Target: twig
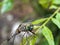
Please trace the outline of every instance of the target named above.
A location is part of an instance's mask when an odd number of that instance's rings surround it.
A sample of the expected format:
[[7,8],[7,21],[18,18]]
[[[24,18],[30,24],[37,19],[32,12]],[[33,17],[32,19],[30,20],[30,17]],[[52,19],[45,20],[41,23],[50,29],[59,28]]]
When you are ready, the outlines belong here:
[[44,24],[39,27],[41,28],[47,24],[50,20],[51,19],[55,16],[55,14],[60,10],[60,6],[50,17],[46,20]]
[[[42,24],[38,29],[40,29],[48,23],[55,15],[60,9],[60,6],[49,18],[45,21],[46,22]],[[36,32],[37,32],[37,31],[36,30]]]

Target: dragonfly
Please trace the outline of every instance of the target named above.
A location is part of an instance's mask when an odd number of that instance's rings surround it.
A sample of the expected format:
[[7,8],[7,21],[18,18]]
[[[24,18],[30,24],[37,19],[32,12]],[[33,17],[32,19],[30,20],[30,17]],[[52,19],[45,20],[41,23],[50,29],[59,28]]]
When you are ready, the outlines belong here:
[[[30,24],[23,23],[21,24],[20,24],[16,30],[15,34],[12,36],[10,37],[13,37],[17,35],[22,32],[32,32],[30,33],[35,34],[33,31],[34,25]],[[9,41],[11,38],[8,39],[8,40]]]
[[[35,32],[34,29],[34,25],[29,23],[21,23],[16,30],[14,35],[11,36],[6,40],[9,41],[14,37],[15,37],[22,32],[25,32],[22,37],[22,45],[23,45],[23,39],[24,35],[27,39],[28,35],[29,35],[33,34],[31,35],[37,35],[33,32]],[[28,39],[25,40],[28,41]],[[30,34],[30,33],[31,33],[32,34]],[[25,36],[25,35],[26,35],[27,36]]]
[[[10,39],[14,37],[15,39],[16,35],[17,35],[21,33],[21,32],[25,32],[22,38],[23,39],[23,38],[26,33],[30,35],[29,32],[33,34],[31,35],[38,36],[34,33],[36,32],[35,28],[38,29],[40,26],[36,26],[36,27],[35,26],[34,24],[38,24],[39,23],[33,23],[39,21],[40,20],[36,20],[38,21],[33,21],[32,23],[21,23],[16,30],[14,35],[10,36],[7,40],[8,41],[12,40]],[[28,43],[28,41],[27,37],[29,37],[27,35],[25,36]],[[22,41],[22,45],[24,45],[23,42],[23,40]],[[46,20],[45,18],[42,22]]]

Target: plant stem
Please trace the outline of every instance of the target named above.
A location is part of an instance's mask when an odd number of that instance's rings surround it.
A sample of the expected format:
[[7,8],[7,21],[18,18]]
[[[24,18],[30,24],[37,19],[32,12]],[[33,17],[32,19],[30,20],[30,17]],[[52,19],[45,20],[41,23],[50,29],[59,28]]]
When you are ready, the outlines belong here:
[[50,17],[46,20],[44,24],[42,24],[40,28],[41,28],[47,24],[50,20],[51,19],[55,16],[55,14],[60,10],[60,6]]
[[46,25],[55,15],[60,9],[60,6],[48,19],[40,26],[36,32],[37,33],[39,29],[40,29]]

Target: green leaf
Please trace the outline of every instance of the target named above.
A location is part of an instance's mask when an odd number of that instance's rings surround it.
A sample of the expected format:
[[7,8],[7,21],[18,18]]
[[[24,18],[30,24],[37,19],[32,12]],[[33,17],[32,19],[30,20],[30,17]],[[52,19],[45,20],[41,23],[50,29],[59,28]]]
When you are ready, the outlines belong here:
[[56,25],[57,25],[57,26],[60,30],[60,13],[57,13],[56,18],[52,18],[52,22]]
[[1,13],[4,13],[12,9],[13,5],[13,0],[3,0],[2,4],[3,2],[2,6],[1,11]]
[[58,7],[54,5],[52,5],[48,8],[51,9],[57,9]]
[[32,22],[32,24],[38,24],[43,22],[48,18],[41,18],[43,19],[39,19]]
[[52,19],[53,23],[56,24],[60,29],[60,23],[57,19],[53,18]]
[[[27,45],[27,42],[28,42],[28,44],[33,45],[36,43],[36,40],[37,40],[37,36],[34,35],[32,35],[26,38],[27,37],[23,38],[23,42],[21,41],[20,45],[22,45],[22,42],[24,45]],[[29,42],[28,41],[29,41]]]
[[39,4],[41,4],[44,8],[48,8],[50,5],[50,3],[51,5],[53,0],[39,0]]
[[53,3],[54,4],[60,4],[60,0],[54,0]]
[[2,6],[2,2],[0,2],[0,8]]
[[20,41],[20,45],[21,45],[23,44],[21,43],[26,44],[26,38],[23,38],[21,42]]
[[31,40],[30,41],[30,45],[35,45],[36,42],[38,38],[36,37],[35,37]]
[[57,45],[59,45],[60,43],[60,35],[58,35],[55,40],[56,44]]
[[48,27],[44,26],[42,30],[42,33],[43,35],[47,40],[49,44],[50,45],[55,45],[54,42],[53,35],[51,31]]
[[60,4],[60,0],[53,0],[51,6],[48,8],[53,9],[57,9],[58,8]]
[[60,13],[57,13],[56,18],[60,23]]

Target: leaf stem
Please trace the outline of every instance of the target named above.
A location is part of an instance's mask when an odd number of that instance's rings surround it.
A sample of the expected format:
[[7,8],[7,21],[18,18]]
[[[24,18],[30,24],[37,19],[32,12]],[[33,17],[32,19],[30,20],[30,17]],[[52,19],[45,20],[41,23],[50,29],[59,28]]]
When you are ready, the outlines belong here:
[[35,33],[39,32],[37,31],[39,30],[47,24],[55,15],[60,9],[60,6],[48,19],[41,25]]
[[60,6],[49,18],[45,21],[46,22],[39,27],[41,28],[47,24],[50,20],[51,19],[55,16],[55,14],[60,10]]

